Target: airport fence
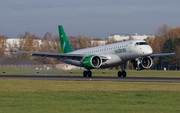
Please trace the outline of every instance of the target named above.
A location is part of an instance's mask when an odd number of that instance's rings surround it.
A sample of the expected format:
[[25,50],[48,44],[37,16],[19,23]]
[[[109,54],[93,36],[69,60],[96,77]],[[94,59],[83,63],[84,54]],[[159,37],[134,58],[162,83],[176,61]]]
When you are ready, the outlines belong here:
[[77,69],[81,69],[81,68],[67,64],[54,64],[56,65],[52,64],[48,64],[34,65],[28,65],[22,64],[24,65],[0,65],[0,69],[19,69],[34,70],[64,70]]
[[52,66],[54,65],[50,65],[49,64],[45,65],[0,65],[0,69],[26,69],[29,70],[27,69],[32,70],[45,70],[56,69]]

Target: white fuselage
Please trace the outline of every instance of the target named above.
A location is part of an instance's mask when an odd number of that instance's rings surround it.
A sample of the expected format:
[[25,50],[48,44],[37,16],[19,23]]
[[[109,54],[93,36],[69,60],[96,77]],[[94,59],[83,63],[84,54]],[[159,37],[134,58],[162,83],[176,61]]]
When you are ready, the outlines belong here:
[[129,60],[132,60],[141,57],[150,56],[148,55],[152,54],[152,48],[148,45],[146,41],[142,40],[130,40],[128,41],[120,42],[106,45],[102,46],[100,46],[89,48],[78,50],[68,53],[69,54],[82,54],[87,56],[90,55],[97,55],[101,57],[102,59],[105,58],[106,60],[102,65],[101,67],[104,68],[112,66],[116,66],[125,62]]

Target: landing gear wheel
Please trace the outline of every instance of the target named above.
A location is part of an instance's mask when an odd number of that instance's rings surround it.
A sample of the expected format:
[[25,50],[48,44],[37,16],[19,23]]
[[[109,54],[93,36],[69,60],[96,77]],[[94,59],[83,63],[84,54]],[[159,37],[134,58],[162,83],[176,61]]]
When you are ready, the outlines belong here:
[[124,69],[121,73],[121,71],[118,71],[118,77],[126,77],[126,71]]
[[126,71],[124,69],[122,72],[122,76],[125,77],[126,77]]
[[84,71],[83,74],[84,77],[91,77],[92,76],[92,72],[90,71]]
[[87,73],[88,77],[90,77],[92,76],[92,72],[90,71],[88,71],[88,75]]
[[121,77],[122,73],[121,71],[118,71],[118,77]]
[[83,74],[84,77],[87,77],[88,72],[86,71],[84,71]]

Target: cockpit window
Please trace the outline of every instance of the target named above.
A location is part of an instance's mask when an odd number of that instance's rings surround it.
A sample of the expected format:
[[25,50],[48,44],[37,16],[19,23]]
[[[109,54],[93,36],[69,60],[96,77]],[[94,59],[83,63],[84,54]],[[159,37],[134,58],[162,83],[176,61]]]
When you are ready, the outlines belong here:
[[148,45],[148,43],[146,42],[140,42],[140,45]]
[[136,45],[148,45],[148,43],[146,42],[136,42],[135,46]]

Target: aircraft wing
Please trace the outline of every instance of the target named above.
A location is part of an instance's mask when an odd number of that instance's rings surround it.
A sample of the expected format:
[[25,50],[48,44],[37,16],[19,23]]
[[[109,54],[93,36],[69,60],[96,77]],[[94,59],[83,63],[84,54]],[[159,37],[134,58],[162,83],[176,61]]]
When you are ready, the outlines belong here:
[[150,57],[157,57],[170,56],[176,54],[174,53],[161,53],[159,54],[151,54]]
[[[8,52],[16,52],[22,54],[31,54],[33,56],[39,56],[43,58],[49,57],[58,59],[59,60],[63,61],[65,59],[69,59],[76,60],[80,61],[81,60],[85,57],[86,57],[86,55],[80,54],[68,54],[70,53],[65,54],[59,53],[45,52],[35,52],[25,51],[13,50]],[[103,60],[107,60],[110,59],[106,56],[100,56]]]
[[22,54],[31,54],[33,56],[39,56],[43,58],[49,57],[56,58],[59,60],[69,59],[76,60],[80,60],[84,58],[84,55],[80,54],[63,54],[59,53],[45,52],[36,52],[24,51],[20,51],[17,50],[13,51],[9,51],[12,52],[16,52]]

